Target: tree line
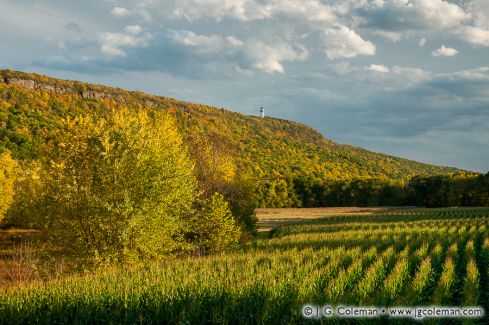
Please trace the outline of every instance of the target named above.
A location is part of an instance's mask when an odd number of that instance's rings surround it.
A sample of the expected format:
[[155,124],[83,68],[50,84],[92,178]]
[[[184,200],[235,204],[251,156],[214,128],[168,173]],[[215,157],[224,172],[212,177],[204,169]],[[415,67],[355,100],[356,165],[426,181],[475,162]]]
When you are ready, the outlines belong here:
[[483,174],[463,172],[431,176],[423,175],[415,176],[407,180],[393,180],[385,178],[362,178],[342,180],[320,180],[310,177],[290,178],[282,178],[263,182],[257,191],[258,195],[258,205],[265,207],[324,207],[347,206],[413,206],[436,207],[467,206],[489,206],[489,173]]

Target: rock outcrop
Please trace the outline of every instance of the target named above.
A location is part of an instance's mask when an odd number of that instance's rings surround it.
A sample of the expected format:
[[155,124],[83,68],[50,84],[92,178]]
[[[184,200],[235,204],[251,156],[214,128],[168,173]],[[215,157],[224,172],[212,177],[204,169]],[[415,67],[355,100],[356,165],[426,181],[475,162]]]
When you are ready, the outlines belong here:
[[23,79],[13,78],[6,77],[4,80],[5,83],[10,84],[15,84],[26,88],[32,90],[37,88],[36,86],[36,82],[32,80],[27,80]]
[[74,89],[65,87],[61,88],[51,84],[38,82],[34,80],[28,79],[24,79],[9,77],[5,77],[2,81],[7,84],[19,85],[30,90],[40,89],[45,91],[52,92],[58,94],[76,94],[80,96],[84,99],[89,99],[114,98],[119,101],[123,101],[122,96],[115,96],[109,93],[92,90],[86,90],[78,91]]

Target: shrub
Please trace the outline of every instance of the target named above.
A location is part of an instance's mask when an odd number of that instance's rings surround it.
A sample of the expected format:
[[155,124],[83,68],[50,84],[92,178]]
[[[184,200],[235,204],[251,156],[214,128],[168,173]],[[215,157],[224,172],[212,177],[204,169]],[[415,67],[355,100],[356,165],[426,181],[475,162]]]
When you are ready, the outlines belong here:
[[231,211],[227,202],[222,195],[218,193],[214,193],[211,197],[204,200],[201,205],[201,208],[195,213],[192,232],[188,236],[197,247],[196,254],[201,255],[209,252],[221,250],[237,242],[240,236],[240,231],[233,218]]

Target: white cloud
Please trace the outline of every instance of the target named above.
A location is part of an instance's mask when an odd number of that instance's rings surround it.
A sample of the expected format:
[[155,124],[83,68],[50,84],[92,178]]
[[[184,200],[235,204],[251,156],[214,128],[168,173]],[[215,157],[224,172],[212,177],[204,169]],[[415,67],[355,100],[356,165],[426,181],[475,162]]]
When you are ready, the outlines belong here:
[[343,0],[339,1],[328,1],[328,3],[331,7],[334,13],[335,13],[340,16],[348,15],[354,11],[356,9],[362,8],[368,5],[369,4],[369,0]]
[[111,10],[111,14],[116,17],[120,18],[124,18],[130,15],[131,15],[132,12],[126,8],[122,7],[115,7]]
[[230,36],[226,37],[226,40],[231,47],[235,47],[235,48],[243,46],[245,44],[242,41],[233,36]]
[[128,25],[130,26],[126,26],[124,30],[128,33],[135,35],[140,34],[142,31],[142,27],[139,25]]
[[329,67],[336,75],[340,77],[344,77],[348,75],[355,70],[348,62],[340,62],[342,63],[328,65],[330,66]]
[[474,26],[479,27],[484,27],[489,28],[489,8],[487,0],[471,0],[467,2],[464,2],[466,9],[471,16],[474,22]]
[[336,18],[330,7],[324,4],[319,0],[305,0],[301,1],[293,0],[273,0],[269,1],[249,0],[209,0],[205,1],[199,0],[176,0],[172,14],[177,17],[192,21],[202,19],[209,19],[217,21],[221,21],[225,18],[230,18],[245,22],[255,20],[260,20],[281,15],[285,15],[291,17],[296,17],[304,20],[315,21],[334,21]]
[[[473,15],[466,11],[461,6],[449,1],[439,0],[393,0],[380,2],[376,5],[371,2],[357,11],[358,17],[354,17],[354,21],[357,21],[359,26],[366,27],[378,35],[398,41],[403,37],[425,37],[426,33],[442,35],[451,35],[458,36],[457,31],[463,26],[472,22]],[[351,10],[348,14],[352,14]]]
[[376,72],[383,73],[388,73],[390,72],[389,68],[384,65],[371,64],[369,68],[369,70]]
[[[356,16],[351,19],[360,26],[370,29],[370,31],[387,39],[397,41],[404,37],[421,37],[420,46],[424,46],[426,34],[432,37],[454,37],[477,47],[489,47],[489,8],[487,0],[472,0],[458,1],[436,0],[390,0],[375,4],[371,2],[363,5],[360,10],[355,11]],[[352,8],[345,14],[351,17],[353,13]]]
[[172,39],[177,43],[181,44],[187,47],[194,48],[196,53],[203,54],[215,54],[223,51],[224,50],[230,50],[238,48],[244,45],[242,41],[232,36],[224,37],[213,34],[211,35],[203,35],[197,34],[191,31],[183,30],[178,31],[173,31]]
[[470,15],[457,5],[443,0],[393,0],[384,3],[382,6],[366,6],[362,17],[366,20],[365,25],[386,30],[409,30],[424,29],[427,27],[440,29],[452,26],[456,26],[469,19]]
[[469,26],[464,26],[459,30],[459,34],[463,40],[476,46],[483,47],[489,47],[489,30],[481,28]]
[[431,73],[427,71],[417,68],[407,67],[395,66],[392,68],[392,72],[394,75],[398,75],[401,77],[402,81],[403,84],[410,83],[418,83],[422,81],[425,81],[431,78]]
[[376,46],[371,42],[365,40],[354,31],[343,25],[336,25],[336,26],[327,28],[324,33],[323,39],[325,44],[325,48],[324,52],[329,59],[344,58],[352,58],[361,55],[374,55],[376,51]]
[[351,28],[357,31],[364,27],[368,28],[373,33],[393,42],[398,42],[404,37],[425,37],[426,33],[454,36],[476,46],[489,47],[489,33],[487,29],[489,20],[489,7],[486,0],[451,1],[441,0],[332,0],[325,1],[318,0],[173,0],[165,6],[156,1],[151,4],[156,6],[168,13],[167,18],[176,19],[184,19],[190,22],[200,20],[209,20],[219,22],[227,20],[236,20],[244,23],[259,20],[287,21],[288,26],[299,26],[314,30],[318,28],[333,28],[330,26],[340,24]]
[[418,45],[421,47],[424,47],[426,44],[427,40],[425,38],[421,38],[419,41]]
[[[438,74],[438,76],[447,80],[473,80],[471,81],[479,80],[483,80],[489,82],[489,67],[483,67],[479,67],[474,69],[465,70],[449,73],[442,74]],[[482,93],[487,97],[489,97],[489,93],[485,91]]]
[[400,41],[402,37],[402,33],[389,31],[386,31],[378,29],[376,30],[374,30],[373,33],[378,35],[390,41],[394,42],[398,42]]
[[294,0],[276,0],[271,2],[269,7],[272,14],[283,14],[291,16],[296,16],[305,20],[315,21],[330,22],[335,20],[336,18],[331,9],[331,8],[325,5],[319,0],[304,0],[300,1]]
[[407,7],[415,7],[414,11],[430,25],[439,27],[440,28],[457,25],[469,19],[470,17],[463,9],[456,4],[441,0],[411,0],[410,2],[403,0],[396,1],[402,3]]
[[308,55],[308,51],[303,46],[299,46],[295,49],[283,42],[273,44],[269,44],[258,40],[250,40],[246,45],[246,56],[251,67],[270,73],[276,72],[281,73],[285,72],[282,63],[284,61],[302,61],[306,59]]
[[308,56],[308,51],[304,46],[300,45],[293,47],[282,41],[266,42],[253,38],[249,40],[243,41],[233,36],[205,35],[197,34],[191,31],[181,30],[172,32],[171,38],[174,42],[192,50],[193,54],[202,55],[207,55],[207,59],[215,59],[218,54],[224,61],[239,62],[234,69],[240,73],[249,74],[249,69],[255,69],[264,71],[268,73],[284,73],[285,69],[283,65],[284,61],[304,61]]
[[443,45],[438,49],[437,50],[432,52],[432,56],[437,57],[443,56],[444,57],[452,57],[458,54],[459,53],[456,49],[452,48],[446,47]]
[[151,34],[147,33],[140,36],[129,33],[119,33],[103,32],[98,35],[98,39],[101,45],[101,50],[107,55],[113,57],[124,57],[127,55],[123,48],[134,48],[147,47],[151,38],[152,38]]
[[175,0],[174,9],[172,13],[175,17],[182,18],[191,21],[202,19],[209,19],[219,21],[227,17],[243,21],[262,19],[270,15],[269,9],[258,4],[254,1],[246,0],[210,0],[206,1],[196,0]]

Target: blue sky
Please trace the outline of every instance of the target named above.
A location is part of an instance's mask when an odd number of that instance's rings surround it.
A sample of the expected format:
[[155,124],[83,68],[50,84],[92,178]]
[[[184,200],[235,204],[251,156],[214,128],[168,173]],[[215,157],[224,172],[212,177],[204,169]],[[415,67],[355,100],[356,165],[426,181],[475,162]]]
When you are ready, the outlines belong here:
[[485,172],[489,170],[489,5],[487,0],[444,1],[440,0],[158,0],[122,1],[0,0],[0,67],[42,73],[57,77],[107,84],[202,103],[255,115],[263,105],[268,115],[303,122],[316,128],[329,139],[415,160]]

